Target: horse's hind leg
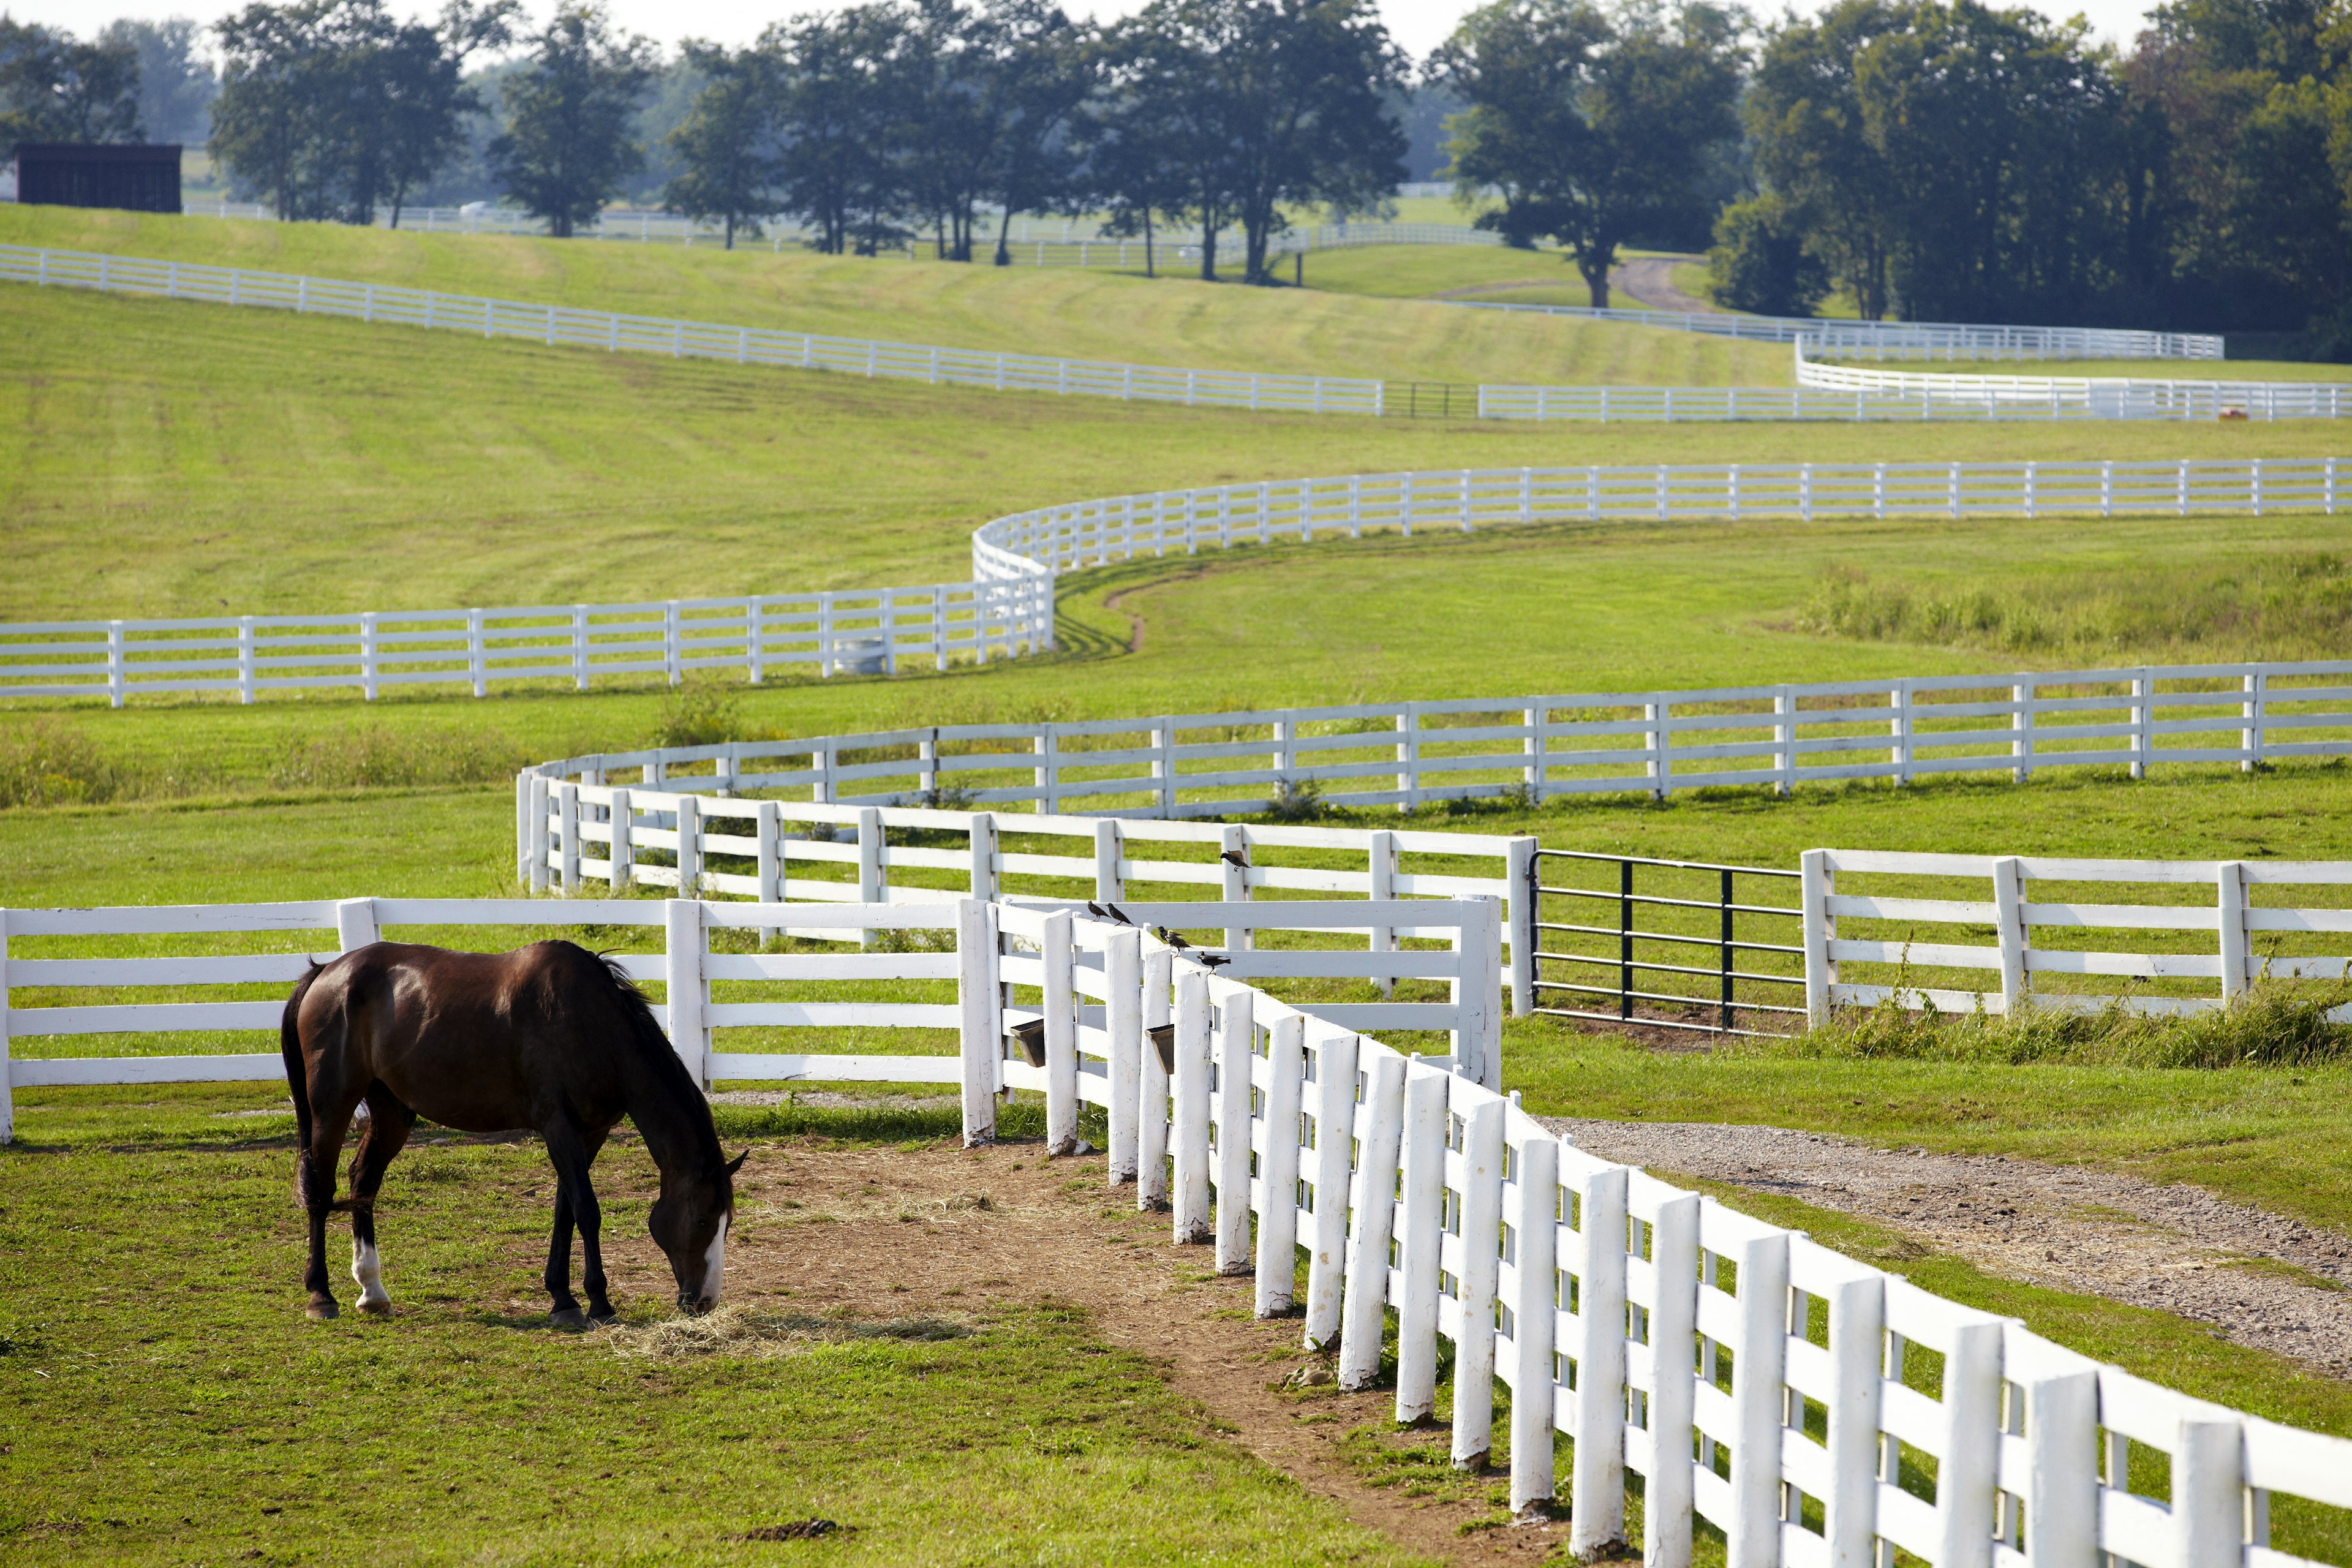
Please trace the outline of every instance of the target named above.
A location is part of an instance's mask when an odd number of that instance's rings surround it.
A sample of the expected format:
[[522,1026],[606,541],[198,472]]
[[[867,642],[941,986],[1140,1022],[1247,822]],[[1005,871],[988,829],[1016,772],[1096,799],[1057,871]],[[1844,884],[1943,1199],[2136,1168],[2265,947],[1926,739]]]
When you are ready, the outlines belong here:
[[383,1284],[374,1219],[374,1202],[387,1167],[405,1143],[415,1122],[415,1112],[378,1082],[370,1087],[365,1102],[370,1116],[351,1165],[353,1247],[352,1277],[361,1288],[360,1310],[370,1315],[390,1315],[392,1300]]
[[330,1320],[339,1316],[339,1307],[332,1293],[325,1250],[325,1226],[334,1205],[335,1167],[358,1096],[314,1079],[310,1087],[313,1115],[310,1140],[299,1154],[298,1183],[309,1226],[309,1259],[303,1282],[310,1297],[305,1315],[314,1320]]

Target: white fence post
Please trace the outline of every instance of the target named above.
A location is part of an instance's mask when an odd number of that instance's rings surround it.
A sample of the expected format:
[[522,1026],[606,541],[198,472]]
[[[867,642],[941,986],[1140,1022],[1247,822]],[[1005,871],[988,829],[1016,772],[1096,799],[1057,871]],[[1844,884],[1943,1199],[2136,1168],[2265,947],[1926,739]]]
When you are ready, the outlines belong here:
[[[1245,868],[1249,853],[1246,831],[1241,825],[1226,825],[1221,829],[1220,839],[1223,902],[1234,903],[1247,901],[1250,894]],[[1228,951],[1246,951],[1254,945],[1253,931],[1244,925],[1226,928],[1224,941]]]
[[[1652,1353],[1652,1383],[1647,1412],[1654,1459],[1644,1483],[1644,1561],[1651,1563],[1688,1562],[1694,1484],[1686,1441],[1675,1440],[1693,1430],[1697,1378],[1688,1348],[1696,1343],[1701,1199],[1690,1194],[1659,1201],[1652,1225],[1651,1259],[1654,1298],[1650,1307],[1648,1341]],[[1868,1568],[1858,1561],[1850,1568]]]
[[2024,1527],[2035,1563],[2049,1568],[2095,1568],[2102,1560],[2099,1551],[2097,1451],[2098,1373],[2084,1371],[2022,1383],[2030,1488],[2024,1508]]
[[1831,1386],[1827,1407],[1827,1436],[1832,1484],[1824,1507],[1824,1534],[1830,1545],[1832,1563],[1842,1568],[1870,1568],[1876,1529],[1879,1480],[1885,1279],[1874,1271],[1859,1270],[1824,1293],[1827,1306]]
[[1575,1186],[1579,1220],[1572,1271],[1576,1279],[1575,1335],[1570,1353],[1575,1364],[1575,1387],[1569,1396],[1575,1414],[1570,1551],[1578,1556],[1590,1555],[1623,1541],[1623,1444],[1626,1313],[1625,1300],[1628,1172],[1614,1165],[1589,1173]]
[[1825,1027],[1830,1021],[1835,967],[1830,957],[1830,943],[1834,936],[1834,922],[1827,912],[1826,900],[1834,889],[1834,874],[1828,865],[1828,852],[1820,849],[1804,851],[1801,858],[1801,902],[1808,1027]]
[[2013,857],[1996,860],[1993,867],[1994,900],[2004,1016],[2014,1018],[2026,1007],[2031,993],[2027,962],[2028,935],[2022,911],[2024,889],[2021,861]]
[[[1454,1387],[1451,1457],[1456,1469],[1481,1468],[1491,1447],[1496,1350],[1506,1102],[1488,1095],[1465,1096],[1467,1110],[1454,1113],[1460,1126],[1461,1184],[1458,1194],[1460,1266],[1456,1289],[1459,1311],[1454,1380]],[[1458,1085],[1470,1081],[1465,1075],[1453,1080]]]
[[382,939],[375,913],[375,900],[373,897],[339,900],[336,906],[339,951],[346,952],[373,944]]
[[1095,825],[1095,860],[1096,900],[1107,905],[1125,898],[1124,883],[1120,869],[1123,848],[1121,829],[1117,819],[1102,819]]
[[2241,862],[2221,862],[2217,868],[2217,913],[2221,997],[2225,1004],[2238,997],[2248,987],[2250,973],[2245,866]]
[[2266,737],[2266,710],[2267,671],[2257,669],[2242,677],[2242,689],[2247,695],[2242,705],[2242,717],[2247,722],[2241,732],[2241,749],[2243,753],[2240,765],[2242,772],[2252,773],[2263,765]]
[[[860,901],[870,903],[887,902],[887,870],[885,864],[886,836],[879,807],[861,807],[857,819],[858,881]],[[861,932],[861,946],[872,947],[877,939],[877,932],[870,928]]]
[[[1785,1419],[1784,1364],[1789,1308],[1789,1237],[1784,1232],[1748,1239],[1737,1258],[1736,1304],[1740,1333],[1734,1354],[1730,1517],[1727,1529],[1727,1568],[1777,1568],[1780,1559],[1781,1447]],[[1958,1563],[1958,1559],[1937,1558],[1938,1568]],[[1984,1533],[1989,1552],[1990,1534],[1989,1520]]]
[[1209,1118],[1210,1109],[1210,1007],[1207,977],[1196,970],[1190,969],[1173,978],[1174,1069],[1172,1076],[1172,1237],[1175,1245],[1193,1245],[1211,1239]]
[[998,861],[998,833],[995,814],[983,811],[972,814],[969,829],[970,867],[969,880],[970,894],[975,900],[992,900],[999,895]]
[[[1138,1211],[1146,1212],[1169,1207],[1171,1201],[1170,1141],[1170,1076],[1155,1044],[1139,1052],[1138,1064],[1136,1178]],[[1148,1042],[1156,1029],[1172,1028],[1171,993],[1172,953],[1161,947],[1143,956],[1140,1023]]]
[[[1404,1086],[1400,1158],[1402,1193],[1397,1221],[1397,1267],[1402,1278],[1393,1305],[1398,1320],[1395,1421],[1403,1426],[1426,1421],[1434,1412],[1446,1135],[1447,1074],[1417,1063],[1408,1071]],[[1368,1194],[1377,1205],[1383,1197]]]
[[[1945,1441],[1937,1463],[1937,1510],[1940,1549],[1932,1560],[1953,1568],[1990,1568],[1996,1509],[2004,1325],[1998,1319],[1962,1323],[1953,1331],[1953,1343],[1946,1356],[1941,1398]],[[2228,1561],[2235,1562],[2240,1490],[2233,1476],[2229,1489],[2231,1554]],[[2182,1562],[2201,1563],[2221,1559],[2189,1554]],[[2232,1423],[2230,1442],[2235,1455],[2238,1429]],[[1739,1284],[1744,1300],[1747,1276],[1743,1268]]]
[[1507,975],[1510,1016],[1524,1017],[1533,1015],[1537,963],[1534,956],[1539,946],[1536,932],[1539,900],[1536,891],[1538,838],[1526,837],[1508,839],[1506,853],[1505,923],[1508,945]]
[[530,828],[529,882],[533,892],[544,892],[549,885],[549,796],[551,781],[545,774],[533,773],[530,781]]
[[698,1085],[707,1089],[709,1085],[709,1033],[704,1022],[708,994],[703,961],[705,947],[702,902],[689,898],[667,900],[665,910],[667,1003],[668,1029],[673,1047]]
[[[1397,871],[1396,838],[1392,832],[1376,830],[1368,837],[1368,899],[1378,903],[1394,899],[1393,883]],[[1396,940],[1393,927],[1377,924],[1369,929],[1368,950],[1375,953],[1395,952]],[[1393,996],[1393,980],[1384,978],[1374,983],[1383,1000]]]
[[1108,1042],[1107,1083],[1108,1087],[1107,1180],[1114,1184],[1136,1180],[1138,1170],[1138,1135],[1141,1058],[1143,1053],[1140,931],[1123,928],[1108,933],[1103,949],[1104,975],[1107,996],[1104,1016]]
[[1241,1274],[1252,1268],[1250,1182],[1255,1038],[1254,992],[1244,986],[1228,990],[1215,1010],[1213,1079],[1215,1110],[1213,1122],[1214,1267],[1220,1274]]
[[1552,1357],[1555,1344],[1558,1222],[1554,1211],[1558,1190],[1559,1142],[1549,1135],[1528,1138],[1519,1150],[1516,1174],[1517,1213],[1506,1215],[1513,1224],[1517,1290],[1511,1305],[1514,1312],[1510,1505],[1515,1514],[1523,1515],[1555,1494],[1556,1396]]
[[1457,1025],[1453,1033],[1453,1049],[1456,1064],[1482,1087],[1498,1093],[1501,1089],[1501,935],[1500,903],[1490,896],[1466,899],[1468,917],[1454,933],[1454,946],[1461,972],[1451,986],[1457,1012]]
[[970,1148],[994,1142],[996,1095],[1002,1051],[998,972],[997,906],[984,900],[968,899],[958,902],[958,928],[961,1085],[963,1145]]
[[677,897],[693,898],[698,894],[703,870],[700,837],[700,799],[692,794],[679,793],[675,797],[677,802],[676,819]]
[[1071,1155],[1076,1152],[1078,1114],[1074,923],[1069,910],[1057,910],[1045,917],[1042,931],[1043,987],[1046,1089],[1046,1151],[1048,1157]]
[[1308,1153],[1301,1156],[1309,1199],[1307,1294],[1303,1342],[1310,1350],[1323,1350],[1341,1330],[1348,1237],[1349,1177],[1353,1162],[1358,1037],[1327,1026],[1309,1060],[1313,1067],[1311,1092],[1302,1088],[1303,1110],[1314,1129]]
[[1328,1130],[1334,1142],[1360,1133],[1360,1151],[1349,1183],[1348,1202],[1355,1218],[1346,1243],[1338,1384],[1344,1390],[1356,1393],[1370,1387],[1379,1375],[1395,1220],[1395,1194],[1400,1173],[1406,1062],[1384,1050],[1366,1056],[1360,1050],[1349,1089],[1352,1101],[1356,1083],[1362,1083],[1360,1105],[1350,1103],[1347,1121]]
[[569,780],[558,784],[559,883],[563,897],[577,897],[580,892],[580,812],[579,785]]
[[[773,800],[757,802],[754,824],[758,901],[768,904],[783,903],[786,894],[786,860],[783,851],[781,805]],[[782,934],[782,927],[766,927],[760,930],[760,941],[763,946],[776,942]],[[625,805],[625,791],[614,791],[617,843],[619,814]]]
[[1259,1201],[1255,1275],[1255,1315],[1262,1320],[1288,1313],[1293,1305],[1299,1212],[1300,1122],[1305,1017],[1292,1013],[1275,1020],[1268,1029],[1267,1078],[1264,1099],[1264,1146],[1258,1163]]
[[629,790],[621,786],[613,786],[608,791],[607,816],[611,839],[608,848],[608,858],[611,868],[608,879],[608,889],[613,897],[624,896],[635,884],[635,808]]
[[528,769],[518,772],[515,778],[515,824],[516,842],[515,879],[518,884],[528,884],[530,879],[530,806],[535,773]]

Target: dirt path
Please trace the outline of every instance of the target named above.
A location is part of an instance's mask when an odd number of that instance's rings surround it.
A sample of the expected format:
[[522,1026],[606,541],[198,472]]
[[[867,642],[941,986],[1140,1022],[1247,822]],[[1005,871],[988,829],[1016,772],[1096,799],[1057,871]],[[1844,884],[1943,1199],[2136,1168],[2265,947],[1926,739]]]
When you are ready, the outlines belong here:
[[1692,255],[1630,258],[1612,272],[1611,285],[1641,304],[1660,310],[1687,312],[1715,312],[1717,306],[1682,291],[1671,280],[1674,267],[1699,263],[1705,258]]
[[2275,1352],[2336,1376],[2352,1376],[2352,1237],[2229,1202],[2186,1184],[2162,1185],[2126,1175],[2002,1158],[1936,1155],[1915,1150],[1885,1150],[1822,1135],[1772,1128],[1547,1119],[1546,1124],[1603,1158],[1782,1194],[1886,1225],[2005,1277],[2162,1310],[2212,1325],[2234,1342]]
[[[740,1226],[728,1249],[728,1296],[738,1300],[788,1297],[795,1310],[845,1308],[873,1318],[966,1314],[986,1300],[1073,1303],[1088,1310],[1099,1338],[1151,1360],[1177,1390],[1212,1412],[1216,1429],[1381,1534],[1442,1562],[1468,1564],[1533,1563],[1565,1538],[1560,1526],[1490,1527],[1505,1477],[1447,1482],[1443,1464],[1412,1466],[1413,1485],[1370,1485],[1360,1460],[1367,1441],[1391,1453],[1445,1447],[1444,1432],[1397,1434],[1391,1392],[1346,1396],[1327,1386],[1295,1391],[1276,1386],[1313,1360],[1301,1351],[1299,1320],[1254,1321],[1251,1279],[1214,1276],[1208,1247],[1171,1246],[1166,1216],[1135,1213],[1132,1186],[1106,1188],[1102,1156],[1045,1162],[1035,1145],[1006,1144],[990,1151],[761,1147],[738,1181]],[[648,1246],[630,1259],[659,1289],[659,1264]]]

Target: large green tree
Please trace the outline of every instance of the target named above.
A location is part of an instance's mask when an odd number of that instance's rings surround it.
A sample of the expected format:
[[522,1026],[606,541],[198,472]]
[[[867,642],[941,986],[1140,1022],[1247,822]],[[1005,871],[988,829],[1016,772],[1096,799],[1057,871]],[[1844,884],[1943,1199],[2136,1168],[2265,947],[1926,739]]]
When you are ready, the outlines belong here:
[[681,173],[667,182],[663,197],[666,208],[697,219],[721,221],[727,247],[730,250],[739,227],[758,237],[761,220],[777,211],[775,127],[782,102],[779,58],[770,50],[757,47],[737,51],[690,40],[683,47],[685,61],[705,79],[691,109],[668,139],[684,162]]
[[508,79],[502,93],[508,126],[489,145],[489,163],[507,192],[530,213],[545,220],[552,236],[569,238],[579,226],[593,222],[643,160],[643,147],[633,138],[633,121],[658,58],[654,44],[639,36],[614,34],[601,6],[564,4],[530,41],[529,66]]
[[142,140],[139,58],[135,47],[127,41],[105,37],[90,42],[77,41],[69,33],[33,24],[20,24],[0,13],[0,142],[108,142]]
[[1679,205],[1707,171],[1709,153],[1739,134],[1736,111],[1743,58],[1738,15],[1699,0],[1674,8],[1636,2],[1607,10],[1589,0],[1497,0],[1470,14],[1432,59],[1431,73],[1471,106],[1453,120],[1451,175],[1464,190],[1499,187],[1505,205],[1479,221],[1520,244],[1549,235],[1570,251],[1596,306],[1609,303],[1609,277],[1620,249],[1639,230]]

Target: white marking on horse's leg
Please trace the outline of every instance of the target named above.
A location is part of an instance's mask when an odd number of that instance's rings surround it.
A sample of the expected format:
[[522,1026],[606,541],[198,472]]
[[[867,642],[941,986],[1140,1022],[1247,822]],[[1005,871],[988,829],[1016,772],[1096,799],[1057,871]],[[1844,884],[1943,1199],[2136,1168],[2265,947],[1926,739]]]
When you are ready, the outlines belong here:
[[716,1306],[720,1297],[723,1276],[725,1245],[730,1217],[723,1219],[707,1251],[700,1300],[705,1309]]
[[361,1289],[360,1310],[364,1312],[384,1312],[390,1310],[391,1299],[383,1283],[378,1251],[373,1244],[361,1242],[355,1239],[353,1245],[352,1277]]

